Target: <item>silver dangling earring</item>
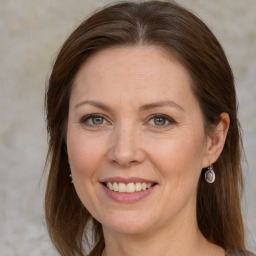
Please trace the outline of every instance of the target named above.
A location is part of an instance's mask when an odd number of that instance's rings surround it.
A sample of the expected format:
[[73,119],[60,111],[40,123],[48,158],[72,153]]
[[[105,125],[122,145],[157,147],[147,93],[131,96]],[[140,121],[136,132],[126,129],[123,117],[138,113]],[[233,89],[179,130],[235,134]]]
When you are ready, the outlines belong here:
[[69,176],[71,184],[73,184],[72,174],[70,164],[68,168]]
[[213,183],[215,180],[215,173],[213,169],[213,165],[211,163],[210,166],[209,166],[207,171],[205,173],[205,180],[209,183]]

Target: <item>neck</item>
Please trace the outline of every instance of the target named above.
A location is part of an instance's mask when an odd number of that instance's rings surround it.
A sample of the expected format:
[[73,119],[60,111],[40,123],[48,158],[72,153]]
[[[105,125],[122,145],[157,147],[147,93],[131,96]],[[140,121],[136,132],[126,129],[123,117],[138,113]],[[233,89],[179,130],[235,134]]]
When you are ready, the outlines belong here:
[[159,227],[156,229],[138,234],[130,234],[118,233],[105,227],[103,229],[106,247],[103,256],[117,256],[121,255],[126,256],[137,256],[141,255],[154,256],[156,255],[167,256],[177,255],[182,256],[200,256],[198,255],[224,256],[225,254],[223,249],[207,241],[198,229],[195,211],[192,216],[190,211],[186,216],[179,215],[173,223],[169,226]]

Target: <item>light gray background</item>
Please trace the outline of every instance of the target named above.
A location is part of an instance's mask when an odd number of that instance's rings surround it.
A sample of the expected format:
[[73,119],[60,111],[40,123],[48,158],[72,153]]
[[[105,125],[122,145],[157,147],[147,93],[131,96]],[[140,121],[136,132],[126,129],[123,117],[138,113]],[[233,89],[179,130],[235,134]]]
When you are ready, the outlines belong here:
[[[50,70],[51,64],[60,46],[69,34],[91,11],[109,1],[77,0],[73,1],[63,0],[59,1],[47,0],[0,0],[0,127],[0,256],[30,256],[55,255],[44,226],[43,209],[44,178],[40,181],[46,153],[46,139],[43,104],[46,77]],[[256,155],[256,27],[256,0],[180,0],[179,3],[183,4],[202,18],[214,32],[226,51],[235,75],[240,107],[239,115],[244,131],[245,150],[247,155],[248,164],[244,163],[246,198],[244,202],[244,214],[248,228],[248,244],[250,249],[256,252]]]

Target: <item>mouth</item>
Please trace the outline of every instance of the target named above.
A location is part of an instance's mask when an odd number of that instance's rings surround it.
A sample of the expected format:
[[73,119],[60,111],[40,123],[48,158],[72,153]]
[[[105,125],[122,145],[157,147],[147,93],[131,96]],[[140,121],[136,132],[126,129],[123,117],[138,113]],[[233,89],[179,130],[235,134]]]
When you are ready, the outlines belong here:
[[110,190],[115,192],[124,193],[133,193],[143,191],[145,191],[156,185],[158,183],[148,182],[131,182],[127,183],[119,182],[104,182],[106,183],[101,183]]
[[103,190],[109,198],[119,203],[135,203],[141,200],[142,200],[152,194],[158,184],[155,181],[144,179],[145,178],[133,177],[126,178],[122,177],[110,177],[100,182],[103,188]]

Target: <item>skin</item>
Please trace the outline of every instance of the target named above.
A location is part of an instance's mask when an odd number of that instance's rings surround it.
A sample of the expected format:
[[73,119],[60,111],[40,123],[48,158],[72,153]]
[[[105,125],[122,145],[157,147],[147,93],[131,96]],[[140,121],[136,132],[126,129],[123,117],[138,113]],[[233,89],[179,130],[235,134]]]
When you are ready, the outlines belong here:
[[[148,255],[214,255],[223,256],[225,253],[223,249],[207,241],[199,231],[196,219],[196,199],[197,185],[202,169],[215,162],[222,151],[229,125],[229,116],[223,112],[220,123],[211,137],[206,134],[203,124],[203,117],[197,100],[191,90],[191,81],[188,73],[184,67],[173,58],[167,57],[160,48],[149,46],[113,48],[101,51],[90,57],[84,64],[76,75],[71,95],[69,113],[67,135],[67,145],[69,161],[75,188],[80,199],[91,215],[102,224],[106,246],[105,255]],[[121,203],[113,200],[106,195],[101,182],[105,179],[116,176],[125,178],[134,177],[150,180],[156,183],[151,193],[146,197],[136,202],[128,203]],[[98,118],[87,116],[91,114],[101,114]],[[157,119],[154,114],[166,115]]]

